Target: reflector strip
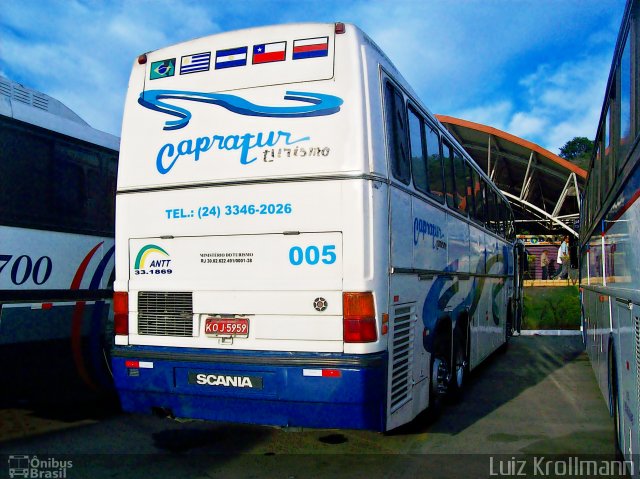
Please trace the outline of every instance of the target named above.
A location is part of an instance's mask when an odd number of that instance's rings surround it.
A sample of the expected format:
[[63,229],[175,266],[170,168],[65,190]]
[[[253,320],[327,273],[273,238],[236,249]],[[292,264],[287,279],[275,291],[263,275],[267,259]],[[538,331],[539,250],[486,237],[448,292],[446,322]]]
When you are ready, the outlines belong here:
[[336,369],[303,369],[303,376],[318,377],[341,377],[341,371]]
[[129,361],[125,361],[125,367],[128,368],[141,368],[152,369],[153,367],[153,363],[151,362],[139,361],[133,361],[127,360]]

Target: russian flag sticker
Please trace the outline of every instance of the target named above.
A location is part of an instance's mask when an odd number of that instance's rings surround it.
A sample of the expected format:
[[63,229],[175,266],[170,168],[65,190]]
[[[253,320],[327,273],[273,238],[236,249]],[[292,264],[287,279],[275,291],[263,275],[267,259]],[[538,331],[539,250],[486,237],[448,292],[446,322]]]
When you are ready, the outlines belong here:
[[253,64],[257,64],[274,62],[285,61],[286,45],[286,41],[281,42],[277,42],[265,44],[254,45],[253,50]]
[[328,56],[328,37],[318,37],[314,38],[295,40],[293,43],[293,60],[309,58],[323,57]]

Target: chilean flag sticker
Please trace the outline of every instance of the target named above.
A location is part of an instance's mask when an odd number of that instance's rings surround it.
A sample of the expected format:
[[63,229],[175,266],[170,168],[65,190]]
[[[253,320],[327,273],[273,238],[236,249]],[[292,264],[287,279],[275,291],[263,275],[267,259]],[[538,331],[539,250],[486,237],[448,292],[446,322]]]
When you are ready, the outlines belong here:
[[294,40],[293,45],[293,60],[309,58],[323,57],[328,56],[328,37],[319,37],[315,38]]
[[253,50],[253,64],[258,64],[274,62],[284,61],[286,52],[286,41],[254,45]]

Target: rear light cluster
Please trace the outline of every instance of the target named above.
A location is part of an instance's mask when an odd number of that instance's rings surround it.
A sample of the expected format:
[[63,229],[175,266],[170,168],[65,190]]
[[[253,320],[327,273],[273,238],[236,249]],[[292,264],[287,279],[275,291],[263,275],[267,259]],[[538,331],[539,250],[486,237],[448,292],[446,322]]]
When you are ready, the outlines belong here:
[[343,339],[345,343],[360,343],[373,342],[377,341],[377,334],[373,293],[369,292],[343,292]]
[[114,331],[116,335],[128,335],[129,332],[128,327],[128,314],[129,310],[128,299],[128,292],[114,292],[113,300],[114,318]]

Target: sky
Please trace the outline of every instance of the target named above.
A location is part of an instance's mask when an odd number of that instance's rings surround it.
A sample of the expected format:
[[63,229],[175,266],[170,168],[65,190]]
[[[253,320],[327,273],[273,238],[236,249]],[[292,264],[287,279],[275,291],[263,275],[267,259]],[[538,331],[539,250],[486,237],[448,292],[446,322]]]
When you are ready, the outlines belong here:
[[130,68],[139,54],[207,35],[262,25],[298,22],[345,22],[357,24],[385,51],[431,112],[482,123],[522,137],[556,153],[569,140],[577,136],[595,137],[616,39],[626,0],[231,0],[2,0],[0,15],[0,75],[47,94],[63,102],[95,128],[119,136]]

